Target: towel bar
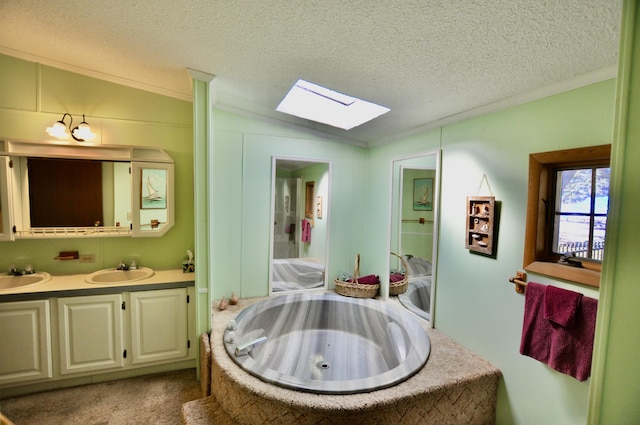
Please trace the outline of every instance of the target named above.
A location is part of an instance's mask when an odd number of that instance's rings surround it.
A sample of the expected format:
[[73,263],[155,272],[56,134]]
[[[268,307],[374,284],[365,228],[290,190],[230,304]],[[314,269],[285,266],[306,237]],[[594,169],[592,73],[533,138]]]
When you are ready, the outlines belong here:
[[526,281],[527,277],[525,272],[520,271],[516,271],[516,276],[512,277],[509,278],[509,281],[515,285],[515,290],[517,293],[524,294],[526,290],[527,283]]
[[433,220],[428,220],[423,217],[419,217],[418,219],[402,219],[402,222],[407,222],[418,223],[423,225],[426,223],[433,223]]

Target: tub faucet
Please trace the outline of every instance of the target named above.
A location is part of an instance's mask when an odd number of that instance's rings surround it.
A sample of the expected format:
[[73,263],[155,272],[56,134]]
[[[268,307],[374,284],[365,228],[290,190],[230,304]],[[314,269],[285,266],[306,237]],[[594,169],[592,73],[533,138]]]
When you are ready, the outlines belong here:
[[236,357],[244,356],[249,354],[255,346],[265,342],[267,339],[266,335],[261,337],[257,338],[248,342],[237,346],[235,352]]

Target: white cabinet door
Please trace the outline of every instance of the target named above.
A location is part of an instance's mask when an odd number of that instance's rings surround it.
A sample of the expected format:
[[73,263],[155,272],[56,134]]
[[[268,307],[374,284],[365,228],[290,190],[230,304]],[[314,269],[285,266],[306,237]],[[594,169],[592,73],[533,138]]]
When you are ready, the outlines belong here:
[[49,300],[37,300],[20,302],[0,303],[0,384],[29,381],[48,378],[52,378],[52,368],[50,318],[50,307]]
[[131,336],[132,341],[131,354],[131,362],[135,364],[183,358],[188,357],[187,300],[187,288],[182,288],[164,290],[137,292],[131,292],[131,319],[132,323]]
[[119,368],[124,367],[123,337],[123,313],[122,306],[123,298],[121,294],[86,296],[63,298],[58,299],[58,322],[60,333],[61,374],[65,374]]

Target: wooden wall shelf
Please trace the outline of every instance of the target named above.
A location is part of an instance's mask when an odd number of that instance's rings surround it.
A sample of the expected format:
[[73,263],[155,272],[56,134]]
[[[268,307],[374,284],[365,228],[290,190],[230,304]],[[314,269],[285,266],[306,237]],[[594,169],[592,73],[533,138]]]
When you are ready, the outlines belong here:
[[495,209],[495,197],[491,196],[469,196],[466,201],[467,209],[466,217],[467,216],[465,233],[466,239],[465,243],[466,249],[476,252],[488,255],[493,255],[494,239]]

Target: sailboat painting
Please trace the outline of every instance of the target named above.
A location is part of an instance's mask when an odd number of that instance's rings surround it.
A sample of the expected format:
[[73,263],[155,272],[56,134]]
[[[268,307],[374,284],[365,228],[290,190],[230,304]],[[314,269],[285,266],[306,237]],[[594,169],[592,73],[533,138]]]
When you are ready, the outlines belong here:
[[413,210],[418,211],[432,211],[433,207],[433,178],[415,178],[414,181],[413,204]]
[[141,209],[166,209],[167,170],[161,169],[153,169],[145,168],[141,170]]

